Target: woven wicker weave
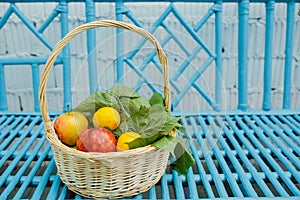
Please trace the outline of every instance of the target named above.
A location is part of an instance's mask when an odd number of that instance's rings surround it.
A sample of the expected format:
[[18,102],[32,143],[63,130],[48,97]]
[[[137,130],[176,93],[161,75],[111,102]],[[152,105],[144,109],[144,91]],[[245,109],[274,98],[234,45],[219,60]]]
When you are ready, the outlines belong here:
[[169,152],[149,146],[144,147],[122,152],[102,153],[82,152],[68,147],[61,143],[56,134],[53,127],[53,123],[50,119],[48,112],[46,100],[46,84],[52,67],[59,53],[68,42],[78,34],[89,29],[101,27],[113,27],[126,29],[137,33],[148,39],[154,46],[163,69],[165,105],[170,110],[170,95],[167,60],[166,56],[157,40],[147,31],[127,23],[110,20],[103,20],[89,23],[79,26],[71,31],[61,40],[55,46],[46,64],[42,74],[39,93],[40,107],[44,122],[47,138],[50,142],[59,175],[69,189],[83,196],[91,198],[117,198],[131,196],[146,191],[159,181],[166,168],[169,157]]

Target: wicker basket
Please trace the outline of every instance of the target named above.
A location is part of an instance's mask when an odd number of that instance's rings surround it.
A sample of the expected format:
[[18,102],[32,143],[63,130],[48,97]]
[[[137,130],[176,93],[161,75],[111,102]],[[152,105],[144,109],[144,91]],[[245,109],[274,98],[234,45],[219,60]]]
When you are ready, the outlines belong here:
[[109,20],[102,20],[85,24],[78,27],[69,32],[65,37],[56,44],[46,64],[41,77],[39,96],[41,112],[43,117],[47,138],[50,142],[59,175],[63,183],[71,190],[85,197],[94,198],[118,198],[135,195],[148,190],[159,181],[166,168],[169,158],[169,152],[149,146],[144,147],[122,152],[102,153],[82,152],[68,147],[61,143],[56,134],[53,127],[53,123],[50,119],[46,99],[46,85],[50,71],[59,53],[68,42],[78,34],[89,29],[101,27],[113,27],[126,29],[137,33],[148,39],[154,46],[163,69],[165,105],[170,110],[170,93],[167,60],[166,56],[157,40],[147,31],[127,23]]

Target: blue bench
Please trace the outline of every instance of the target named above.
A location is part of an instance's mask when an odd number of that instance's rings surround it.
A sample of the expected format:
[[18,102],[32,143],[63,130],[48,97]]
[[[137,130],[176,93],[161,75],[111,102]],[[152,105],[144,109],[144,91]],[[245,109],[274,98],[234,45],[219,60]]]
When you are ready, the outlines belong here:
[[[162,29],[168,34],[158,38],[165,49],[170,40],[175,41],[185,56],[170,62],[171,72],[170,81],[172,92],[172,110],[175,115],[182,116],[181,122],[191,137],[187,142],[196,163],[185,176],[180,176],[174,171],[167,169],[160,181],[147,192],[131,197],[135,199],[186,199],[215,198],[228,199],[228,197],[260,197],[264,199],[283,198],[300,199],[300,109],[291,106],[292,71],[296,64],[293,60],[293,50],[299,41],[298,35],[294,31],[296,9],[300,2],[299,0],[284,0],[252,1],[246,0],[236,1],[207,0],[201,1],[164,1],[166,7],[149,29],[152,34]],[[39,111],[38,90],[40,79],[40,72],[49,57],[42,55],[32,55],[25,57],[13,57],[9,54],[0,58],[0,199],[81,199],[82,197],[70,191],[61,181],[58,175],[50,146],[45,137],[42,117]],[[27,18],[19,8],[19,4],[28,3],[33,4],[40,1],[32,0],[4,0],[3,7],[4,13],[0,19],[0,34],[12,14],[16,15],[29,30],[51,51],[54,46],[45,35],[45,30],[58,18],[61,38],[69,32],[68,5],[85,4],[86,23],[97,20],[96,5],[108,2],[115,6],[115,20],[128,21],[141,27],[146,27],[147,22],[140,22],[126,5],[147,1],[137,1],[47,0],[42,2],[52,2],[56,5],[50,15],[38,26]],[[249,105],[248,70],[249,6],[255,3],[264,3],[266,16],[264,38],[263,71],[263,90],[261,108],[252,110]],[[230,110],[224,107],[222,55],[224,50],[222,46],[222,8],[227,2],[238,6],[238,37],[237,74],[238,78],[237,89],[237,106]],[[125,33],[120,29],[116,29],[115,78],[116,82],[126,82],[124,76],[130,71],[136,73],[142,79],[133,87],[140,92],[145,86],[152,91],[160,91],[160,87],[147,74],[148,66],[161,70],[152,50],[143,52],[143,56],[135,60],[139,50],[145,45],[145,41],[139,38],[133,51],[127,52]],[[272,60],[274,33],[274,6],[281,3],[287,6],[284,54],[283,75],[283,83],[282,105],[280,109],[275,109],[272,103],[272,70]],[[6,74],[4,70],[12,66],[30,66],[31,77],[19,77],[32,82],[32,98],[33,110],[10,110],[9,105]],[[72,48],[68,44],[57,59],[55,65],[62,66],[63,82],[63,103],[59,110],[50,110],[50,117],[54,118],[61,112],[73,106],[72,101],[74,79],[72,79]],[[97,33],[94,29],[86,32],[87,57],[90,94],[97,88],[99,71],[97,63]],[[207,13],[195,24],[190,24],[178,9],[180,2],[189,3],[210,3]],[[170,14],[177,19],[196,45],[187,47],[165,20]],[[211,17],[214,21],[214,47],[207,45],[199,35],[199,31]],[[209,66],[214,70],[214,86],[210,94],[199,81]],[[208,110],[187,109],[197,105],[198,98],[192,97],[186,100],[186,95],[196,93],[212,108]],[[192,61],[200,51],[205,53],[205,58],[200,67],[194,66]],[[180,75],[185,74],[188,69],[196,69],[189,74],[186,81],[180,79]],[[148,10],[154,2],[142,6]],[[142,64],[136,64],[138,59],[142,59]],[[171,58],[173,51],[166,51]],[[183,111],[181,107],[188,108]],[[171,68],[177,63],[177,67]]]

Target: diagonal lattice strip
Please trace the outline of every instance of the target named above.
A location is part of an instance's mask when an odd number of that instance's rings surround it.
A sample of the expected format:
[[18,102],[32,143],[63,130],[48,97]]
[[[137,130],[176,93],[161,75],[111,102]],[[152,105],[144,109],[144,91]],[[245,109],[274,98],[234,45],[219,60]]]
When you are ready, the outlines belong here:
[[32,23],[21,11],[15,4],[10,4],[9,8],[8,8],[3,16],[0,20],[0,30],[2,27],[6,22],[10,16],[14,13],[23,23],[42,43],[50,50],[51,50],[53,49],[53,45],[51,45],[47,38],[42,34],[43,32],[54,19],[54,18],[58,16],[61,11],[61,6],[57,6],[52,12],[46,20],[41,26],[38,30]]
[[[153,27],[150,31],[153,35],[157,31],[158,27],[162,27],[166,32],[167,34],[161,43],[162,47],[166,46],[171,39],[180,47],[187,57],[180,66],[174,73],[170,80],[171,85],[178,95],[176,99],[172,103],[175,108],[179,102],[192,87],[210,104],[208,105],[214,106],[214,101],[196,82],[204,71],[200,68],[201,74],[197,71],[192,77],[193,81],[190,81],[193,83],[187,83],[182,90],[176,81],[184,72],[191,63],[193,59],[195,59],[198,53],[202,50],[206,52],[209,58],[204,65],[205,69],[214,61],[215,57],[214,53],[208,47],[197,34],[197,33],[207,21],[215,12],[216,9],[221,9],[215,3],[197,24],[196,24],[194,28],[189,25],[180,13],[175,7],[174,3],[170,3],[170,4],[152,26]],[[197,46],[191,51],[187,48],[177,36],[173,33],[171,29],[165,21],[172,13],[179,21],[182,25],[184,29],[188,32],[197,44]],[[156,52],[152,52],[143,62],[142,67],[140,67],[140,72],[142,72],[145,70],[150,62],[154,63],[157,69],[161,69],[158,63],[154,57]],[[141,39],[141,40],[136,47],[135,50],[128,54],[127,58],[125,60],[129,59],[133,59],[138,52],[146,42],[146,39]],[[135,17],[129,9],[124,5],[123,5],[126,11],[124,13],[128,18],[130,20],[138,26],[144,27]],[[143,84],[143,80],[139,80],[135,88],[139,90]],[[140,77],[140,73],[138,74]],[[156,89],[153,91],[157,91]]]

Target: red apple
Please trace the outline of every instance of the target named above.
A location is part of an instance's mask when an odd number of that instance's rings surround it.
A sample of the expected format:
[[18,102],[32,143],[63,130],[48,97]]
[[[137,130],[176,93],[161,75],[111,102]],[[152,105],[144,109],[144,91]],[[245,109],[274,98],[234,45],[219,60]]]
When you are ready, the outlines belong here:
[[70,146],[74,146],[76,143],[79,133],[88,128],[88,121],[86,117],[82,114],[78,112],[68,112],[62,114],[54,120],[54,126],[53,124],[56,134],[57,134],[59,139],[65,144]]
[[116,151],[116,143],[117,145],[116,139],[113,133],[110,131],[104,128],[90,128],[92,129],[87,129],[81,132],[79,135],[76,145],[78,150],[86,152],[104,152],[102,153],[108,152],[112,152]]

